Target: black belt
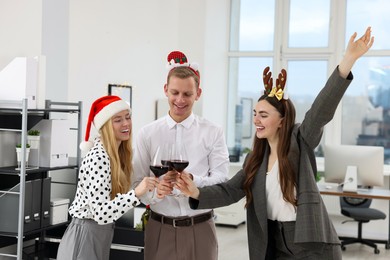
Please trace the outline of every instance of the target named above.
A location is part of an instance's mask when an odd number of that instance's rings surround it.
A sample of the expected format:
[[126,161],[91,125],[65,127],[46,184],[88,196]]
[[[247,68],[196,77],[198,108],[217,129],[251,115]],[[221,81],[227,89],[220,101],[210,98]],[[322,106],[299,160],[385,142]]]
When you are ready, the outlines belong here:
[[182,217],[177,218],[173,218],[167,217],[152,211],[151,214],[151,218],[155,220],[164,224],[168,224],[173,226],[174,227],[183,227],[190,226],[204,222],[212,218],[213,216],[213,211],[191,217],[181,218]]

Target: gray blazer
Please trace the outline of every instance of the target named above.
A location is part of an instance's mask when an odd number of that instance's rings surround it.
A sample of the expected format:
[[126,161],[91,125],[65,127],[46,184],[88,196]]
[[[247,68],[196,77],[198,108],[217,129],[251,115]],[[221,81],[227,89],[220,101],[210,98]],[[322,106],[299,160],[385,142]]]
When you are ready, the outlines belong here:
[[[306,114],[302,123],[294,125],[288,157],[298,175],[297,202],[298,203],[295,230],[295,242],[312,249],[316,248],[320,251],[324,244],[340,244],[337,234],[327,212],[316,184],[315,177],[317,171],[314,150],[320,142],[324,126],[332,119],[338,104],[353,78],[351,72],[345,80],[339,76],[338,68],[336,68]],[[267,223],[265,178],[268,164],[268,158],[266,155],[255,178],[252,187],[254,201],[247,207],[247,228],[250,259],[265,259],[268,238],[267,229]],[[245,178],[244,170],[240,170],[228,182],[206,187],[200,189],[199,200],[190,199],[190,204],[193,209],[214,208],[229,205],[238,201],[245,196],[243,185]]]

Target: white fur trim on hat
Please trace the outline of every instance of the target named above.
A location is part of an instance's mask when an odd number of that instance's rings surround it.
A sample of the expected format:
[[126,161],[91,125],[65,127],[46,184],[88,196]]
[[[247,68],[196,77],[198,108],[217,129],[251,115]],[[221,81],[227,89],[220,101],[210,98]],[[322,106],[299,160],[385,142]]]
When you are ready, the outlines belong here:
[[185,63],[179,64],[181,63],[175,63],[174,60],[172,60],[166,64],[166,67],[168,71],[172,70],[173,68],[182,67],[188,67],[194,70],[194,71],[198,71],[199,65],[198,63]]
[[80,143],[79,147],[81,151],[86,152],[90,150],[93,146],[93,142],[91,141],[84,141]]
[[123,110],[127,110],[131,111],[129,105],[123,100],[119,100],[111,103],[105,106],[100,112],[96,114],[94,118],[93,123],[96,129],[98,130],[113,116],[117,113],[123,111]]

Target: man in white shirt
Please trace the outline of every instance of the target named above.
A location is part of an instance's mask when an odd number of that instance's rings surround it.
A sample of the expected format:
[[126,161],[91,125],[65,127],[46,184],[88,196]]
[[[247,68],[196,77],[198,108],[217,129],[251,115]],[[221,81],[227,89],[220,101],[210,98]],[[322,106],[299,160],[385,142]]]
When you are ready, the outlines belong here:
[[[222,128],[205,119],[193,114],[192,109],[195,102],[200,98],[202,91],[200,87],[200,74],[195,63],[190,64],[184,54],[178,51],[173,51],[168,56],[168,65],[169,71],[164,89],[170,108],[167,115],[143,127],[139,132],[136,142],[136,150],[134,160],[134,185],[138,184],[143,178],[152,174],[149,168],[153,155],[158,147],[165,144],[180,143],[184,144],[188,156],[189,164],[183,172],[190,173],[197,187],[202,187],[228,181],[229,156]],[[140,200],[145,204],[149,204],[152,211],[149,221],[145,230],[145,260],[183,259],[188,260],[217,260],[218,256],[217,247],[217,242],[212,210],[192,210],[189,206],[187,197],[181,196],[169,196],[173,188],[173,181],[178,173],[170,170],[168,173],[160,177],[160,182],[156,189],[144,195]]]

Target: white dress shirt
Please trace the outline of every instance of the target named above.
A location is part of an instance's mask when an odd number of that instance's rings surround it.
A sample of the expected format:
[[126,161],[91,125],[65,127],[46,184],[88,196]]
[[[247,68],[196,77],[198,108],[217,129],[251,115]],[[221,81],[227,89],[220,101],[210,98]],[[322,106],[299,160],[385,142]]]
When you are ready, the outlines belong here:
[[[191,114],[188,118],[178,124],[168,115],[157,120],[143,127],[139,132],[136,141],[136,149],[134,159],[134,165],[133,186],[138,185],[145,176],[154,176],[149,167],[154,153],[158,146],[162,146],[166,143],[182,142],[185,146],[186,151],[188,156],[189,164],[185,171],[191,173],[195,184],[199,187],[207,186],[227,181],[229,168],[229,156],[222,128],[207,120],[196,115]],[[184,197],[167,196],[163,199],[158,199],[155,195],[155,191],[151,191],[140,198],[145,205],[149,204],[152,210],[160,214],[173,217],[184,216],[194,216],[211,210],[194,210],[189,207],[188,198]]]

